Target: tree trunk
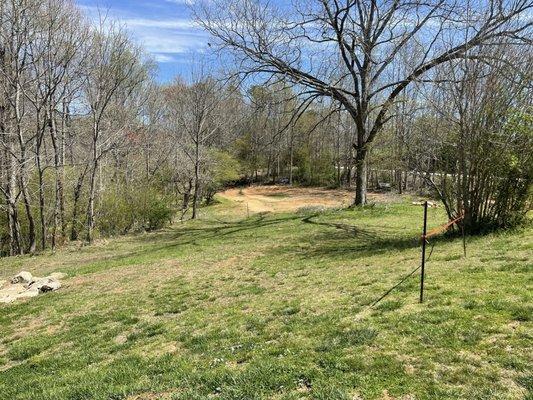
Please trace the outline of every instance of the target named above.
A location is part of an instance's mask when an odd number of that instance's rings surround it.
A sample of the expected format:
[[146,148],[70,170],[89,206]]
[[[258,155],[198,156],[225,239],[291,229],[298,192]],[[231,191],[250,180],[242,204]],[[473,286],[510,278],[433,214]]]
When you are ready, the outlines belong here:
[[280,177],[280,151],[278,147],[277,157],[276,155],[277,160],[276,161],[277,165],[276,168],[276,175],[274,181],[274,183],[278,181],[279,181]]
[[9,253],[11,256],[25,253],[21,244],[20,227],[18,217],[18,213],[16,201],[13,195],[15,192],[16,179],[14,173],[13,166],[10,167],[8,173],[8,181],[6,187],[6,200],[7,210],[8,226],[9,244],[10,248]]
[[[20,227],[18,216],[17,204],[15,195],[16,191],[16,166],[10,152],[7,151],[4,153],[7,166],[7,179],[5,191],[6,202],[7,210],[8,226],[9,244],[10,248],[9,253],[11,256],[21,254],[24,252],[21,244]],[[13,149],[11,139],[9,142],[9,147],[12,152]]]
[[53,216],[53,224],[52,241],[51,243],[52,249],[55,249],[57,242],[57,234],[58,228],[59,226],[63,237],[64,233],[64,216],[62,207],[63,201],[62,199],[63,195],[63,184],[62,177],[63,179],[60,149],[54,115],[52,110],[50,110],[49,121],[48,121],[52,145],[54,152],[54,163],[55,185],[55,198]]
[[96,177],[98,170],[98,152],[97,145],[98,147],[99,126],[96,120],[93,123],[93,132],[92,155],[92,165],[89,186],[89,195],[87,211],[87,226],[86,239],[90,244],[93,240],[94,218],[94,207],[96,186]]
[[45,206],[44,180],[44,171],[42,167],[39,153],[40,150],[38,145],[37,158],[36,156],[37,162],[38,177],[39,187],[39,213],[41,229],[41,246],[42,250],[46,249],[46,236],[47,227],[46,223]]
[[36,252],[36,232],[35,221],[32,213],[31,206],[31,200],[28,188],[27,180],[26,175],[26,156],[25,149],[26,148],[22,147],[21,152],[21,158],[19,163],[20,183],[23,201],[25,209],[28,222],[28,252],[32,254]]
[[7,212],[9,229],[8,234],[9,234],[10,250],[9,254],[12,256],[24,253],[23,249],[21,245],[20,236],[20,225],[18,219],[18,213],[17,208],[15,203],[9,202]]
[[398,193],[401,194],[403,193],[403,172],[401,169],[397,169],[399,170],[396,170],[396,182],[398,189]]
[[21,245],[20,226],[18,219],[17,201],[15,196],[16,190],[16,160],[12,155],[14,151],[13,139],[7,134],[6,123],[6,108],[0,105],[0,138],[4,147],[3,157],[5,162],[6,178],[4,190],[6,209],[6,214],[8,222],[9,254],[11,256],[24,253]]
[[73,207],[71,223],[71,228],[70,239],[73,241],[78,240],[79,235],[77,221],[79,209],[79,202],[83,185],[83,182],[89,166],[87,164],[81,175],[78,178],[77,184],[74,189],[73,198]]
[[24,171],[21,171],[21,178],[20,182],[22,190],[22,195],[27,218],[28,220],[28,252],[32,254],[36,252],[36,242],[35,221],[32,214],[31,209],[30,197],[25,176],[25,168],[21,167]]
[[355,189],[356,193],[355,198],[354,205],[359,206],[365,205],[367,200],[366,198],[367,190],[367,181],[366,177],[367,173],[366,158],[367,150],[358,150],[356,156],[356,187]]
[[40,114],[41,113],[37,112],[37,135],[35,144],[36,164],[38,176],[39,190],[39,211],[41,234],[41,248],[42,250],[46,249],[47,226],[46,221],[45,209],[44,176],[44,171],[41,160],[41,151],[43,143],[44,137],[44,131],[45,127],[41,127],[40,120]]
[[96,161],[94,161],[92,166],[89,187],[89,196],[87,212],[87,227],[86,238],[87,242],[91,243],[93,239],[94,221],[94,208],[96,185],[96,180],[97,170],[98,166]]
[[194,185],[193,202],[192,219],[197,219],[197,212],[200,190],[200,176],[199,178],[200,172],[199,147],[199,140],[197,140],[195,146],[195,166]]
[[294,142],[292,133],[291,131],[290,147],[289,166],[289,185],[293,186],[293,165],[294,159],[293,161],[294,155]]
[[18,85],[17,86],[15,96],[15,104],[14,109],[17,134],[19,145],[20,154],[18,162],[19,174],[19,182],[20,186],[28,223],[28,252],[33,254],[36,250],[36,241],[35,222],[31,208],[31,197],[28,189],[27,176],[27,167],[26,144],[24,137],[23,138],[22,123],[21,100],[22,91]]
[[183,221],[185,215],[189,207],[190,200],[192,189],[193,191],[193,181],[191,178],[188,182],[188,185],[186,190],[183,196],[182,208],[181,212],[181,216],[180,220]]
[[61,227],[61,235],[63,239],[66,237],[66,227],[65,204],[64,186],[65,178],[65,131],[68,126],[68,106],[65,100],[63,104],[63,109],[61,121],[61,126],[59,148],[60,161],[59,178],[61,185],[59,194],[60,198],[59,211],[59,216]]

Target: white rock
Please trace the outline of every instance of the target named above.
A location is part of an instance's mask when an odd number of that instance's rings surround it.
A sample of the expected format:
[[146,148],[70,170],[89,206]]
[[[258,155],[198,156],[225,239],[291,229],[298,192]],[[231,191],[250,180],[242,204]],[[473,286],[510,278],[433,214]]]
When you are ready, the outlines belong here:
[[51,274],[50,273],[49,277],[54,279],[59,280],[66,278],[67,275],[65,273],[59,272],[55,272]]
[[10,303],[17,299],[20,294],[26,291],[24,284],[19,283],[8,286],[7,288],[0,290],[0,303]]
[[32,283],[29,287],[29,289],[36,289],[40,292],[42,293],[43,292],[54,291],[60,288],[61,286],[60,282],[56,279],[51,277],[47,277],[38,280]]
[[50,291],[54,291],[60,288],[61,284],[58,279],[65,276],[64,274],[60,273],[51,274],[50,276],[42,278],[34,277],[28,272],[22,271],[11,279],[11,284],[6,285],[6,281],[0,281],[0,303],[10,303],[21,298],[28,298],[37,296],[41,293]]
[[7,282],[6,280],[0,280],[0,289],[2,289]]
[[16,298],[13,296],[6,295],[0,294],[0,303],[9,303],[13,302]]
[[30,284],[34,281],[33,280],[32,274],[26,271],[21,271],[20,273],[16,275],[11,279],[11,283],[14,284],[21,283],[26,284]]

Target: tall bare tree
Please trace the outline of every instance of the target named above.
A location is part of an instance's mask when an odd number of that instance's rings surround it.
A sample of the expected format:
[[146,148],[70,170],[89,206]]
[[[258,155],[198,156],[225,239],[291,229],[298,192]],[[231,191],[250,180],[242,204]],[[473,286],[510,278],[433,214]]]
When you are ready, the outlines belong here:
[[[26,248],[28,252],[32,253],[36,251],[37,240],[36,227],[29,186],[30,166],[31,158],[29,149],[36,136],[36,131],[28,128],[28,119],[31,115],[26,99],[26,94],[32,85],[33,81],[30,71],[30,44],[35,39],[36,27],[34,16],[38,14],[39,4],[34,0],[11,0],[2,3],[2,24],[0,28],[2,47],[2,85],[5,109],[3,113],[5,118],[4,123],[5,134],[8,138],[4,143],[8,156],[13,158],[12,162],[7,161],[11,171],[9,179],[8,191],[3,191],[8,203],[8,209],[16,206],[15,200],[20,196],[23,200],[28,226],[28,234]],[[15,175],[18,186],[18,194],[13,193],[14,188],[13,184]],[[15,210],[10,210],[10,220],[16,216]],[[16,229],[17,222],[13,220],[12,229]],[[12,231],[12,237],[16,237],[16,232]]]
[[91,148],[91,163],[89,177],[89,197],[87,211],[87,240],[92,242],[95,218],[94,206],[96,194],[96,179],[101,158],[111,149],[112,145],[119,135],[124,134],[123,126],[108,125],[105,131],[103,124],[106,114],[110,109],[119,94],[128,97],[147,77],[147,70],[142,60],[140,47],[134,46],[123,28],[103,18],[97,30],[93,34],[89,49],[84,84],[84,93],[90,116],[92,129]]
[[198,214],[198,208],[203,188],[205,168],[209,155],[206,150],[209,146],[218,141],[231,123],[233,118],[226,110],[226,106],[229,106],[230,92],[212,77],[199,75],[194,77],[191,83],[178,82],[166,89],[169,107],[169,116],[173,122],[173,130],[176,134],[175,140],[180,149],[185,155],[193,170],[192,179],[192,219],[196,218]]

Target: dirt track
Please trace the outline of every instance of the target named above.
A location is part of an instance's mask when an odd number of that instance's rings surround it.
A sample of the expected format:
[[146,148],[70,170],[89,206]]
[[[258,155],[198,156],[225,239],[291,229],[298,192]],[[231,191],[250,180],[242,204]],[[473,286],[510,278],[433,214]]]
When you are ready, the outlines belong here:
[[242,203],[244,207],[248,207],[249,211],[253,213],[266,212],[281,212],[296,211],[304,207],[312,207],[316,206],[333,207],[348,206],[351,202],[353,197],[352,193],[346,190],[330,190],[322,188],[299,188],[283,186],[252,186],[252,187],[241,189],[231,189],[218,194],[219,196],[235,202]]

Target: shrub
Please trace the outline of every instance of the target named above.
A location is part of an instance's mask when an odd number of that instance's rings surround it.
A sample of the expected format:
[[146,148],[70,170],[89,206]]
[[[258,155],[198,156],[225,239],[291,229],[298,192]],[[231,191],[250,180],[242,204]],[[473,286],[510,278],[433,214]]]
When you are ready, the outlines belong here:
[[111,190],[107,190],[103,193],[101,201],[98,206],[97,230],[104,236],[122,234],[133,231],[149,231],[161,228],[167,223],[171,221],[174,211],[170,205],[172,201],[160,193],[153,187],[138,184],[136,185],[122,185]]

